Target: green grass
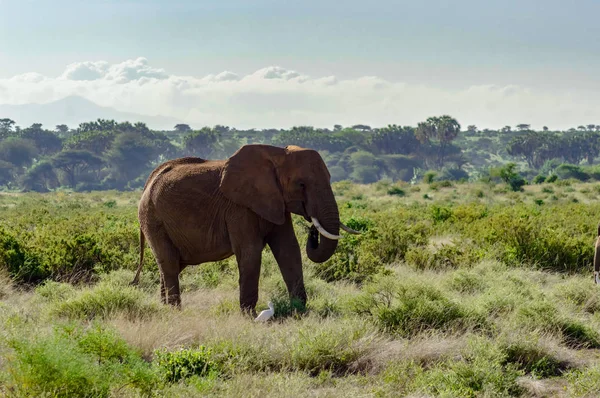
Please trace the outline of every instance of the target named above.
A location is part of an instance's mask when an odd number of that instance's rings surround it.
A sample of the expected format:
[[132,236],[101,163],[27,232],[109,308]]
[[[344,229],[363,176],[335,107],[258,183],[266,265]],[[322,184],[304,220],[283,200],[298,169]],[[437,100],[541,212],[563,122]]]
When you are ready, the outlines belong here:
[[[263,255],[258,311],[270,300],[275,303],[276,317],[268,324],[256,324],[238,311],[238,271],[234,258],[187,269],[181,274],[182,310],[176,310],[160,304],[158,271],[148,247],[140,286],[130,287],[139,254],[136,209],[139,193],[97,192],[88,194],[0,195],[1,245],[0,262],[0,396],[64,396],[123,397],[158,396],[272,397],[287,396],[438,396],[442,397],[533,396],[593,396],[600,386],[600,294],[592,279],[593,246],[600,212],[600,201],[590,193],[597,191],[597,185],[583,183],[526,185],[523,192],[512,192],[503,185],[477,183],[451,184],[436,181],[430,184],[356,185],[344,182],[334,184],[343,223],[364,233],[358,236],[344,235],[333,258],[322,264],[311,263],[303,252],[305,278],[309,302],[305,309],[290,301],[277,265],[268,249]],[[302,247],[306,239],[306,222],[294,216],[295,230]]]

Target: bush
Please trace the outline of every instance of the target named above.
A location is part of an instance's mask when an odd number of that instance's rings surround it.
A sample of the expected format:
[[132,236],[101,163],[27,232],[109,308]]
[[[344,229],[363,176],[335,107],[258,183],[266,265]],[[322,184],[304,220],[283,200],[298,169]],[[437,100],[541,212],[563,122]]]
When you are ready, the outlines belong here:
[[15,390],[24,395],[33,396],[41,396],[46,394],[68,396],[86,396],[109,397],[109,384],[103,369],[90,357],[79,355],[76,344],[65,339],[55,337],[48,339],[40,339],[36,341],[20,340],[13,341],[11,345],[15,352],[15,357],[10,359],[8,364]]
[[584,172],[582,168],[578,166],[570,164],[562,164],[557,167],[554,171],[556,175],[562,179],[569,179],[573,178],[580,181],[585,181],[589,180],[590,176],[585,172]]
[[559,177],[555,174],[553,174],[549,176],[546,180],[547,183],[554,183],[558,178]]
[[154,352],[156,362],[165,380],[171,383],[194,376],[214,376],[218,374],[218,366],[211,358],[211,349],[201,346],[196,349],[181,349],[177,351],[158,350]]
[[516,365],[520,369],[531,375],[535,378],[546,378],[556,376],[560,376],[570,365],[561,360],[541,346],[533,342],[524,339],[515,341],[503,345],[502,349],[506,356],[503,362],[505,364],[511,363]]
[[129,286],[125,287],[113,286],[107,283],[101,283],[90,289],[86,289],[81,291],[76,295],[64,301],[57,303],[52,311],[58,315],[78,319],[92,319],[97,317],[102,318],[109,317],[119,313],[123,313],[130,318],[144,318],[158,311],[158,306],[154,303],[147,300],[143,292],[138,289]]
[[517,382],[517,378],[523,374],[511,364],[503,365],[503,352],[487,341],[480,342],[474,341],[467,351],[461,354],[462,360],[452,359],[441,362],[428,372],[421,373],[416,377],[414,384],[423,386],[424,390],[436,396],[469,397],[473,398],[481,396],[521,396],[524,392]]
[[[475,240],[479,245],[486,244],[496,252],[500,259],[510,265],[517,266],[529,265],[543,269],[565,272],[574,272],[590,268],[593,257],[593,247],[586,236],[577,233],[584,228],[590,230],[596,227],[579,225],[572,225],[575,219],[573,214],[570,218],[565,218],[571,210],[561,210],[557,213],[556,208],[551,206],[537,207],[542,214],[536,214],[530,209],[523,206],[495,210],[489,217],[471,224],[464,229],[465,235]],[[581,217],[590,217],[582,213]],[[584,220],[587,225],[590,220]]]
[[539,329],[557,333],[562,337],[565,344],[570,347],[577,348],[600,348],[600,335],[593,329],[576,320],[560,315],[557,308],[552,304],[545,300],[538,300],[519,308],[516,315],[519,322],[533,329]]
[[449,219],[453,216],[453,214],[452,210],[448,207],[433,205],[431,207],[431,212],[432,218],[435,223],[441,223]]
[[0,268],[6,270],[13,279],[18,282],[30,282],[39,280],[47,277],[47,273],[40,269],[38,259],[26,250],[16,238],[0,227]]
[[499,175],[502,180],[509,185],[512,191],[520,191],[524,185],[528,182],[520,175],[514,171],[516,164],[514,163],[510,163],[505,166],[499,169]]
[[423,176],[423,181],[428,184],[429,184],[433,183],[437,174],[435,171],[427,171]]
[[405,337],[413,336],[423,331],[432,329],[447,330],[458,327],[482,327],[485,323],[484,318],[470,310],[447,298],[440,290],[420,282],[407,282],[397,283],[389,279],[384,279],[376,283],[368,286],[363,294],[358,297],[353,303],[354,310],[359,314],[372,316],[381,329],[387,332]]
[[405,191],[402,189],[398,187],[392,187],[387,190],[388,195],[402,196],[405,196]]
[[546,177],[542,175],[538,175],[536,176],[535,176],[532,182],[535,184],[541,184],[545,182],[546,181]]
[[15,353],[5,359],[10,377],[8,384],[9,388],[20,396],[80,396],[109,397],[113,385],[128,386],[138,389],[146,397],[157,387],[157,380],[149,364],[142,360],[141,356],[128,347],[120,337],[113,331],[97,325],[85,332],[81,327],[66,326],[53,330],[50,335],[21,336],[9,339],[9,344]]
[[[409,231],[388,230],[388,226],[394,228],[390,225],[380,225],[379,229],[374,229],[374,221],[366,218],[352,217],[344,223],[351,228],[362,232],[362,235],[349,235],[339,241],[338,246],[334,254],[328,261],[315,265],[315,275],[329,282],[333,281],[346,280],[357,283],[364,282],[382,270],[384,264],[395,258],[401,249],[403,255],[409,243],[404,241],[413,239]],[[395,235],[391,238],[388,233]],[[393,242],[398,243],[395,247]]]
[[466,267],[471,265],[479,258],[473,249],[463,244],[459,243],[457,244],[443,245],[436,249],[430,249],[426,247],[412,247],[406,252],[405,261],[409,264],[420,270],[430,269],[439,270],[451,268]]

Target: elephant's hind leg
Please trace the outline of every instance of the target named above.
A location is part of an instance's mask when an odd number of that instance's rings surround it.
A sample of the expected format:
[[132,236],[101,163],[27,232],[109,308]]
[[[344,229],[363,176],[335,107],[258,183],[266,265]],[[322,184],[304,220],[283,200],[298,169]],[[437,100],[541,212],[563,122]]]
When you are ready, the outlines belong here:
[[181,307],[179,280],[179,274],[181,269],[180,262],[180,254],[163,228],[159,228],[146,235],[152,248],[160,272],[161,288],[161,299],[163,303],[172,305],[176,307]]

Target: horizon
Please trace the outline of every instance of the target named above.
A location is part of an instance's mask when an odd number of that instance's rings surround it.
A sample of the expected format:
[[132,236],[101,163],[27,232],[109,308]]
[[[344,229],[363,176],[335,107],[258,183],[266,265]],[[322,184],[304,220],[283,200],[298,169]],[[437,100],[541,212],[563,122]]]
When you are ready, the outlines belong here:
[[589,0],[574,6],[555,1],[545,2],[541,10],[536,1],[483,5],[471,0],[453,4],[441,0],[420,4],[385,1],[372,2],[368,9],[355,0],[340,7],[331,1],[284,5],[265,0],[249,5],[238,0],[213,4],[185,1],[170,4],[163,0],[89,3],[81,4],[71,0],[52,2],[41,0],[34,2],[0,2],[0,106],[50,103],[71,96],[79,96],[100,106],[142,116],[157,115],[192,125],[227,125],[242,128],[287,128],[297,125],[326,126],[364,124],[381,127],[390,124],[414,125],[430,116],[449,114],[463,124],[492,129],[523,123],[558,130],[600,122],[600,79],[595,72],[600,46],[596,41],[600,28],[593,20],[600,6]]

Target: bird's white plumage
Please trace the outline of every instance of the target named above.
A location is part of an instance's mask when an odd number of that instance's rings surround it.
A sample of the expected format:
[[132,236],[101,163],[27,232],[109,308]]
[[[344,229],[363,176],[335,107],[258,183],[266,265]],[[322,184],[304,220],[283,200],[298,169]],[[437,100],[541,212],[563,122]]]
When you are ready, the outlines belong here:
[[269,308],[268,310],[264,310],[255,318],[255,322],[264,322],[270,319],[274,314],[274,307],[272,301],[268,303]]

